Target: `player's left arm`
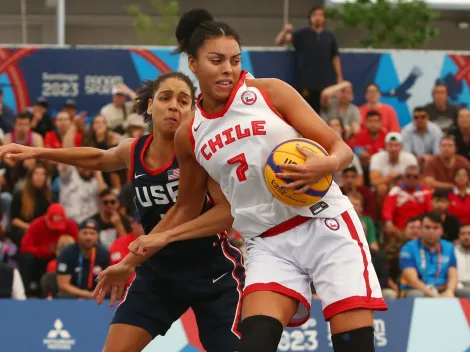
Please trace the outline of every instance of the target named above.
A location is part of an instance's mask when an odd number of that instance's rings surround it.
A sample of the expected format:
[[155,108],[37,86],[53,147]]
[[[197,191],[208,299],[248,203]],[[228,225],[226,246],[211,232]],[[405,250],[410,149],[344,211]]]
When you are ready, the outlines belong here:
[[[298,149],[312,161],[301,165],[281,165],[282,169],[288,171],[288,173],[278,175],[279,177],[290,178],[296,181],[286,186],[291,188],[312,184],[325,175],[342,170],[351,164],[353,157],[353,152],[347,145],[321,118],[310,106],[295,89],[286,83],[278,79],[258,79],[247,81],[247,84],[255,87],[267,93],[268,97],[274,108],[281,115],[297,130],[306,138],[315,141],[325,148],[329,155],[328,157],[321,157],[303,148]],[[303,192],[309,187],[307,186],[297,192]]]

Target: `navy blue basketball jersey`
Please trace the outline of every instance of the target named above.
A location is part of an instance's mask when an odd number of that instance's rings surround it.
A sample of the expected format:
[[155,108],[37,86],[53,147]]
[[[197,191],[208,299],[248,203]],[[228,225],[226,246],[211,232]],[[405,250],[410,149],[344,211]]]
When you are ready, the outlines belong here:
[[[153,134],[149,134],[135,140],[132,145],[131,158],[131,166],[129,169],[130,176],[135,194],[134,200],[138,211],[145,234],[149,234],[167,212],[175,203],[178,195],[179,175],[179,168],[177,160],[174,154],[166,164],[159,168],[153,170],[146,166],[144,160],[145,153],[153,138]],[[175,242],[169,245],[158,253],[165,254],[192,254],[205,248],[211,248],[218,237],[215,235],[208,237],[198,239]],[[201,213],[207,210],[210,207],[207,196]]]

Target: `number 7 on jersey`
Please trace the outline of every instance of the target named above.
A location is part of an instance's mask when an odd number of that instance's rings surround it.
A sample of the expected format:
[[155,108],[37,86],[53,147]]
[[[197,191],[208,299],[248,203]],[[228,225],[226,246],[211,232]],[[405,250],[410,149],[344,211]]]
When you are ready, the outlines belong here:
[[246,181],[247,180],[246,175],[247,170],[248,172],[248,165],[245,154],[241,153],[232,158],[228,160],[227,159],[227,163],[232,165],[239,164],[241,164],[237,167],[236,171],[237,177],[240,182]]

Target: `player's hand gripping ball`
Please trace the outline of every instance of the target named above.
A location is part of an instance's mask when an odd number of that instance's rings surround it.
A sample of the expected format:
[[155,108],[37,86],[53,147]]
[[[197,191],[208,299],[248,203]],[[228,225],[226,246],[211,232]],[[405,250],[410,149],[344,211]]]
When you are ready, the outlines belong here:
[[[267,185],[273,196],[286,205],[299,207],[304,206],[310,206],[321,200],[328,191],[332,182],[332,174],[329,173],[313,183],[308,183],[302,182],[302,171],[300,167],[298,170],[285,170],[281,169],[280,165],[295,165],[300,166],[306,163],[308,158],[328,157],[328,154],[324,148],[316,142],[303,138],[299,138],[284,142],[277,146],[271,153],[266,163],[265,170],[265,180]],[[299,187],[290,188],[298,183]]]

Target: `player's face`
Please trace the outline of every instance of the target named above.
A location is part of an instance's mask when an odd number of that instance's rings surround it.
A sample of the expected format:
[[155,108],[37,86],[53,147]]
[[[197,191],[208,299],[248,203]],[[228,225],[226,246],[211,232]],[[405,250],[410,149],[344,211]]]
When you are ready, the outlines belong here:
[[67,112],[60,112],[56,117],[55,123],[57,128],[59,132],[63,134],[64,133],[69,129],[72,123],[70,116]]
[[80,244],[87,249],[90,249],[94,247],[98,242],[98,232],[95,230],[86,228],[79,231],[79,236],[78,236]]
[[416,220],[407,224],[404,232],[406,240],[414,240],[419,238],[421,230],[421,222],[420,220]]
[[241,70],[241,56],[240,47],[236,40],[232,37],[223,36],[218,38],[206,40],[203,46],[199,49],[197,58],[189,57],[189,67],[198,79],[201,91],[217,101],[227,101],[235,85],[239,81]]
[[459,237],[460,243],[463,247],[467,249],[470,248],[470,226],[468,225],[461,227],[459,233]]
[[469,175],[467,170],[465,169],[461,169],[457,171],[454,178],[454,182],[456,186],[460,188],[463,187],[468,187],[469,183]]
[[431,246],[435,245],[439,240],[443,233],[442,226],[440,223],[436,223],[427,218],[424,218],[422,224],[421,235],[424,243]]
[[160,134],[173,138],[175,133],[182,121],[183,121],[191,116],[192,108],[191,90],[185,82],[176,78],[169,78],[162,82],[154,95],[154,98],[149,101],[147,113],[151,115],[154,126]]

